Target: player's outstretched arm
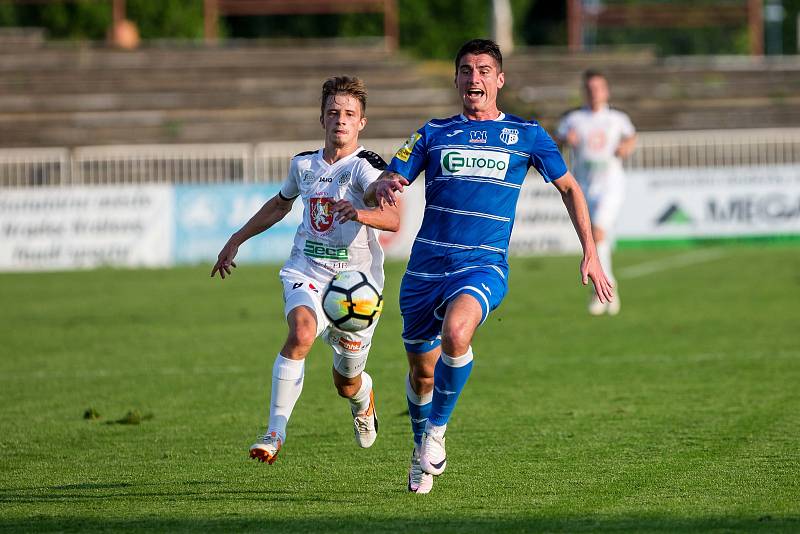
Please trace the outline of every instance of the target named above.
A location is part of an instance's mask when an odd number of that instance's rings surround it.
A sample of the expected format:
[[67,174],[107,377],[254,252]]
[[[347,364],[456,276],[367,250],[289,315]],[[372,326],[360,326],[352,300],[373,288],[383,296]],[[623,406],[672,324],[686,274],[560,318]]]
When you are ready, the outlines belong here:
[[237,267],[234,259],[238,251],[239,246],[250,238],[263,232],[284,218],[291,210],[294,199],[284,200],[279,194],[265,203],[253,217],[240,229],[232,235],[223,247],[218,256],[218,260],[213,267],[211,273],[212,278],[218,271],[222,279],[231,274],[231,268]]
[[613,286],[602,269],[597,253],[591,230],[591,223],[585,198],[577,182],[572,174],[568,172],[563,176],[552,182],[560,193],[583,249],[583,257],[580,267],[582,282],[586,286],[591,279],[597,295],[601,302],[608,302],[613,300]]
[[376,207],[383,210],[385,206],[396,206],[396,199],[395,192],[402,193],[405,186],[410,183],[406,178],[399,174],[385,169],[378,178],[368,186],[363,197],[365,204],[370,207]]
[[356,209],[348,200],[340,200],[332,205],[332,212],[340,224],[344,223],[351,220],[381,230],[395,232],[399,230],[400,220],[398,207],[387,205],[382,208],[378,208]]

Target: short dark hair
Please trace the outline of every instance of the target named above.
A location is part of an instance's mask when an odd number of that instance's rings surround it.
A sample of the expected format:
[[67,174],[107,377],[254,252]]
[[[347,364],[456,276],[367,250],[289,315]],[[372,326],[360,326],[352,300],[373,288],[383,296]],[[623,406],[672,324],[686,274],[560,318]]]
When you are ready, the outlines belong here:
[[339,94],[343,94],[354,97],[360,102],[362,115],[365,115],[367,99],[367,92],[366,87],[363,81],[357,77],[343,76],[338,76],[327,79],[323,84],[321,98],[321,115],[324,115],[328,97]]
[[468,54],[478,55],[481,54],[486,54],[492,57],[496,62],[498,66],[498,71],[502,73],[502,55],[499,47],[494,41],[486,39],[473,39],[463,44],[456,55],[455,62],[456,74],[459,68],[461,58]]
[[592,78],[598,77],[606,79],[605,75],[602,71],[595,69],[589,68],[584,71],[582,77],[584,83],[588,82]]

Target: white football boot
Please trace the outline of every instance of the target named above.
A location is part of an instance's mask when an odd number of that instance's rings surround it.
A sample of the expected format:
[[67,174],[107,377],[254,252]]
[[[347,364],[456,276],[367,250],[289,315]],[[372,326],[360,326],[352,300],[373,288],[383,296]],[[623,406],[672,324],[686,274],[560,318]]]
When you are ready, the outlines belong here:
[[353,413],[353,420],[355,439],[360,448],[368,448],[375,442],[378,431],[378,420],[375,408],[373,391],[371,389],[370,394],[370,402],[366,411],[360,414]]
[[416,445],[413,450],[408,475],[408,491],[420,494],[426,494],[431,491],[433,484],[433,476],[423,471],[420,465],[420,459],[419,450]]
[[250,447],[250,457],[261,462],[265,462],[271,465],[275,462],[278,453],[282,446],[282,442],[279,436],[274,431],[264,435],[261,441],[254,444]]
[[426,425],[425,431],[423,434],[420,455],[420,465],[423,471],[431,475],[439,475],[446,469],[446,457],[444,432],[437,432],[432,430],[430,425]]
[[596,316],[602,315],[606,312],[608,308],[608,304],[600,301],[597,295],[593,293],[588,306],[588,310],[591,315]]

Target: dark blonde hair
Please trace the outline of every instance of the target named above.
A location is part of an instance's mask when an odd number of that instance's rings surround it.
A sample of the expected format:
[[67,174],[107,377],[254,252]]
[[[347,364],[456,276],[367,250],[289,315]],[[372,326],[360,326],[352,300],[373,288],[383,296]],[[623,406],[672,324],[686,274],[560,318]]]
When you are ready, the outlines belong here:
[[325,112],[325,107],[330,96],[341,94],[352,96],[360,102],[361,106],[362,118],[365,114],[367,99],[367,90],[365,84],[360,78],[347,76],[338,76],[327,79],[323,85],[321,99],[321,117]]

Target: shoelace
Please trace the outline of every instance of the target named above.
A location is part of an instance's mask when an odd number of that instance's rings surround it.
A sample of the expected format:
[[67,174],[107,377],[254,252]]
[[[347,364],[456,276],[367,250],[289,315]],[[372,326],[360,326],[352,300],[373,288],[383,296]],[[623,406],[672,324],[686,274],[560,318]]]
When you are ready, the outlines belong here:
[[280,440],[277,436],[275,437],[274,437],[269,434],[265,434],[260,437],[261,442],[265,444],[268,444],[273,446],[277,449],[279,446]]
[[362,434],[368,433],[372,431],[372,428],[370,428],[370,419],[367,415],[363,417],[356,417],[355,422],[358,432]]

